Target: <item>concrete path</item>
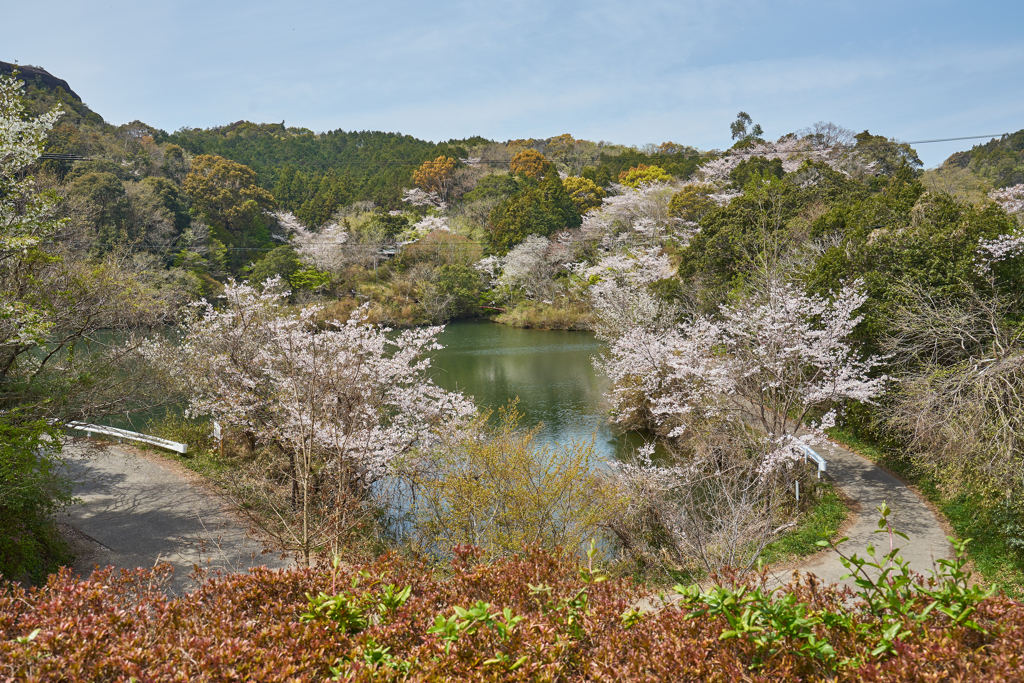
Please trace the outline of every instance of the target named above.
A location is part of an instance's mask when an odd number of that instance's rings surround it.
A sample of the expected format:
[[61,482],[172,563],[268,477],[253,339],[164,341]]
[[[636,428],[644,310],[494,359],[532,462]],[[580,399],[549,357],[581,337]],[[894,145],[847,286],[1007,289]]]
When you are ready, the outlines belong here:
[[76,554],[75,570],[85,576],[96,566],[113,565],[120,568],[151,567],[158,561],[170,562],[176,568],[168,591],[179,594],[195,585],[189,575],[195,565],[215,570],[240,571],[259,565],[281,567],[290,564],[275,554],[263,554],[263,544],[248,535],[246,521],[232,510],[230,503],[216,493],[196,475],[157,455],[118,445],[87,447],[80,441],[68,441],[64,449],[66,473],[74,483],[73,493],[82,500],[61,513],[58,523],[71,543]]
[[[847,556],[856,553],[863,557],[869,543],[875,545],[878,556],[889,551],[889,536],[875,533],[879,516],[876,508],[884,502],[891,508],[890,521],[893,528],[907,534],[909,541],[895,536],[895,543],[914,571],[925,574],[934,567],[935,560],[954,556],[942,522],[920,496],[899,479],[865,458],[837,444],[830,442],[814,448],[826,459],[829,476],[852,504],[851,518],[843,535],[850,538],[840,546]],[[769,572],[769,587],[780,587],[789,582],[794,571],[813,574],[827,582],[855,587],[853,579],[841,579],[849,571],[843,566],[837,553],[830,549],[793,563],[772,567]],[[658,610],[677,601],[679,596],[669,591],[641,598],[634,606],[644,611]]]
[[[920,496],[899,479],[868,460],[837,444],[829,443],[815,449],[827,460],[827,472],[837,486],[854,505],[852,522],[844,534],[850,538],[841,547],[845,554],[855,553],[865,557],[868,543],[874,544],[880,555],[889,551],[888,535],[874,533],[879,516],[876,508],[884,502],[892,509],[890,520],[893,528],[907,534],[909,541],[896,536],[895,543],[914,571],[924,573],[933,568],[935,559],[953,557],[953,552],[942,522]],[[841,581],[840,577],[848,572],[834,551],[826,550],[799,563],[795,568],[806,573],[812,573],[829,582],[852,584],[851,580]],[[791,573],[793,567],[777,572],[780,578]]]

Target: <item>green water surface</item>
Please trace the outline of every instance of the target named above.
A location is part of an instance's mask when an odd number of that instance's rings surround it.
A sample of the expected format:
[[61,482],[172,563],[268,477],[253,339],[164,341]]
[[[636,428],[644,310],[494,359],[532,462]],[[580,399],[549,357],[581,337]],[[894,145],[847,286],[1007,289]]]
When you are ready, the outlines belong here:
[[441,387],[466,393],[482,408],[498,409],[518,397],[518,409],[523,415],[523,427],[543,423],[539,438],[542,442],[554,445],[595,439],[595,453],[605,460],[616,458],[626,446],[626,440],[614,434],[607,421],[607,404],[603,396],[608,387],[607,379],[594,369],[592,358],[603,350],[603,344],[592,335],[584,332],[523,329],[487,322],[472,321],[449,324],[437,340],[446,347],[433,355],[432,377]]

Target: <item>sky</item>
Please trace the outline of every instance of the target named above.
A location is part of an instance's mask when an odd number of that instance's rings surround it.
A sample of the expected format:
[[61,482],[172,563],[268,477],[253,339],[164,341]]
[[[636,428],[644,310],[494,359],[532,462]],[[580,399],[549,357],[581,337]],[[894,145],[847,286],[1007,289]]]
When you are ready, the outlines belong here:
[[[40,66],[68,82],[90,107],[115,125],[137,119],[165,130],[222,125],[242,119],[323,130],[392,130],[435,141],[479,135],[492,139],[543,138],[567,132],[579,138],[635,145],[672,141],[708,150],[730,145],[729,124],[742,109],[773,139],[821,121],[908,141],[1014,132],[1024,127],[1024,1],[711,0],[563,2],[559,0],[398,2],[390,0],[315,2],[137,1],[107,0],[100,3],[50,0],[14,3],[4,9],[0,60]],[[984,140],[914,145],[927,167]]]

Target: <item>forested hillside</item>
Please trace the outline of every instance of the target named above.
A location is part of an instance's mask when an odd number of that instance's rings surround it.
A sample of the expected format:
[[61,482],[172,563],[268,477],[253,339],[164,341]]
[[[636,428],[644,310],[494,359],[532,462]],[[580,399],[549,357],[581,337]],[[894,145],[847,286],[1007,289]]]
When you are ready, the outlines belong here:
[[1024,130],[1016,132],[974,147],[966,151],[955,153],[948,158],[943,165],[947,167],[966,168],[987,180],[996,189],[1024,183]]
[[260,185],[272,190],[281,207],[294,212],[307,223],[320,226],[337,208],[362,200],[373,201],[380,205],[397,206],[403,187],[407,186],[412,173],[422,162],[440,155],[461,158],[467,156],[467,145],[478,144],[483,140],[455,141],[435,145],[406,135],[371,131],[349,132],[341,130],[319,133],[304,129],[286,127],[282,124],[258,124],[241,121],[227,126],[211,129],[183,129],[162,138],[179,145],[192,154],[214,154],[242,163],[255,170]]
[[[419,564],[379,560],[394,584],[361,586],[352,564],[331,571],[332,593],[313,597],[312,573],[252,579],[256,595],[282,595],[274,616],[306,609],[294,622],[346,633],[324,670],[433,676],[444,661],[476,675],[490,666],[569,678],[610,675],[631,637],[660,642],[683,629],[731,670],[855,678],[919,658],[941,675],[960,667],[962,652],[1002,676],[1020,654],[998,636],[999,613],[1019,622],[1019,604],[968,581],[966,551],[993,590],[1024,593],[1024,200],[1022,131],[953,156],[941,168],[925,171],[914,148],[884,135],[823,123],[770,136],[744,111],[722,125],[733,137],[729,149],[704,151],[670,141],[640,149],[560,135],[544,139],[424,141],[396,133],[310,130],[242,121],[220,128],[161,131],[141,122],[107,125],[64,81],[27,66],[14,79],[0,75],[0,171],[0,477],[12,495],[0,500],[0,573],[35,583],[64,558],[51,514],[70,499],[58,467],[61,422],[171,404],[178,412],[151,427],[168,436],[186,433],[219,485],[243,502],[254,524],[304,564],[398,550],[456,578],[435,584]],[[810,518],[828,490],[805,465],[804,451],[831,436],[854,444],[922,486],[960,535],[977,538],[928,585],[911,577],[895,551],[878,560],[902,578],[859,584],[863,606],[811,584],[792,585],[784,597],[729,586],[679,589],[689,619],[651,620],[605,589],[594,563],[658,586],[754,569],[769,547]],[[427,375],[440,323],[481,317],[512,326],[592,330],[605,346],[594,362],[607,379],[608,420],[644,442],[614,467],[594,467],[588,444],[543,447],[512,405],[495,417]],[[42,591],[6,600],[3,647],[18,647],[18,675],[36,666],[31,636],[15,636],[10,623],[30,624],[52,594]],[[440,594],[464,582],[475,604],[436,603],[433,627],[420,616],[384,634],[413,590]],[[132,651],[117,665],[132,672],[142,654]],[[91,673],[90,653],[66,653]],[[252,611],[233,597],[223,601],[241,616]],[[225,436],[221,449],[210,440],[215,422]],[[620,595],[639,596],[634,584],[622,580]],[[307,655],[286,648],[267,661]],[[879,529],[894,538],[883,506]],[[229,580],[203,590],[232,592]],[[305,630],[295,644],[320,643]],[[114,591],[106,578],[88,590]],[[583,573],[565,568],[586,556]],[[572,592],[554,596],[549,580]]]

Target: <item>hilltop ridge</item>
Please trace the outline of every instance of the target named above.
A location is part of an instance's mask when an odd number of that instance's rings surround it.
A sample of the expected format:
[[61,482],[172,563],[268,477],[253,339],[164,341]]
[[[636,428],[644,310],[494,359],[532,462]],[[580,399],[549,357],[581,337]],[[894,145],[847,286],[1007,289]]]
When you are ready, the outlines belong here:
[[30,65],[22,65],[0,61],[0,75],[13,75],[17,72],[18,77],[28,85],[51,90],[62,89],[71,97],[82,103],[81,97],[71,88],[68,82],[53,75],[44,68]]

